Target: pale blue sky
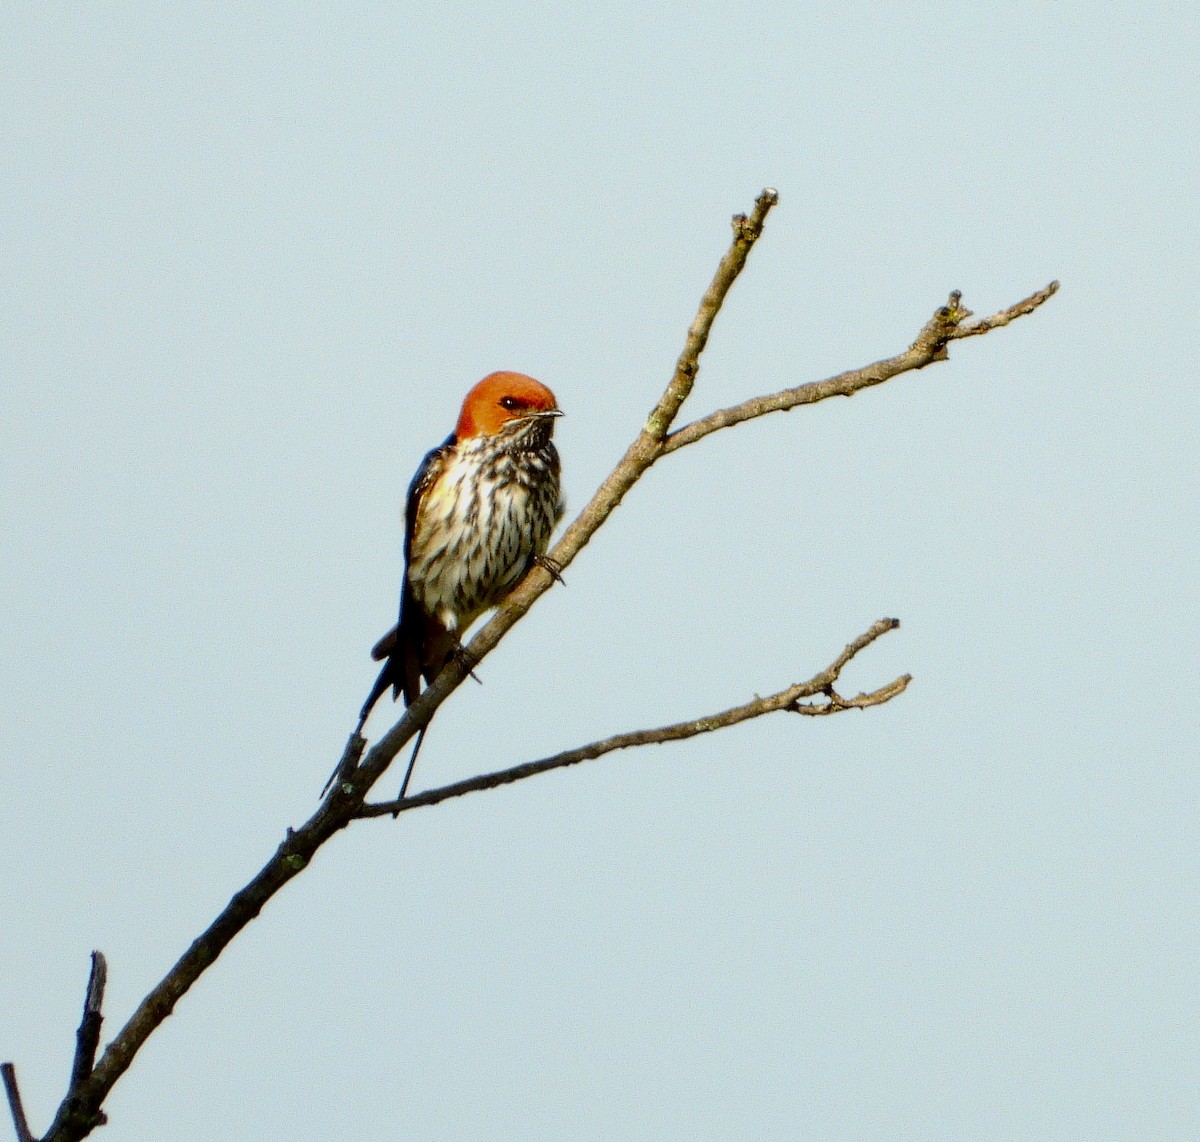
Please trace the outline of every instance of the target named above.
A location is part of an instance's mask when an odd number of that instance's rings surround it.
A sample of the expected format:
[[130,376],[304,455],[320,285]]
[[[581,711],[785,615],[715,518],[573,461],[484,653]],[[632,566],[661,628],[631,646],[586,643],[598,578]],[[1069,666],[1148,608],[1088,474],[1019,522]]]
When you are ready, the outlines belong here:
[[15,1058],[36,1132],[62,1096],[90,949],[109,955],[108,1035],[283,836],[307,816],[375,672],[366,655],[396,606],[402,492],[422,453],[448,433],[469,384],[497,367],[532,372],[559,395],[566,490],[577,509],[615,462],[661,390],[738,211],[770,184],[782,199],[716,327],[689,414],[865,363],[903,348],[952,287],[984,314],[1060,277],[1064,290],[1034,318],[952,349],[952,361],[870,392],[722,433],[656,467],[556,588],[438,716],[414,780],[425,787],[634,728],[716,710],[813,674],[878,616],[904,623],[847,671],[851,692],[912,671],[910,692],[884,709],[821,720],[776,717],[691,743],[628,754],[340,835],[182,1001],[111,1096],[106,1141],[305,1139],[1166,1139],[1200,1135],[1196,453],[1200,413],[1195,374],[1200,23],[1193,5],[663,5],[444,7],[338,5],[8,5],[0,44],[3,685],[0,689],[0,1058]]

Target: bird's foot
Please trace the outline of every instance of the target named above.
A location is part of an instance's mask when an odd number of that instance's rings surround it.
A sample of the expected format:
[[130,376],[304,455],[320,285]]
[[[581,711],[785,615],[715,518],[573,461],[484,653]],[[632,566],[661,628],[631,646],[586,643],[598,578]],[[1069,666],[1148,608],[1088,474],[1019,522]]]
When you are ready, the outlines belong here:
[[533,563],[544,570],[558,583],[565,586],[565,580],[561,573],[563,569],[561,563],[557,560],[550,556],[545,554],[541,554],[533,556]]
[[452,655],[468,676],[482,686],[482,682],[474,670],[479,660],[460,642],[456,642]]

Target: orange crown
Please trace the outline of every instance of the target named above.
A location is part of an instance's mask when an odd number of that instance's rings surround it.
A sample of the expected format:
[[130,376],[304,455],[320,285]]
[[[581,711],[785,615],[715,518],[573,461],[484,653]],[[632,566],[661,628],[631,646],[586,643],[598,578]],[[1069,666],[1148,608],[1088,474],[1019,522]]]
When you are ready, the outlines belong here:
[[531,377],[519,373],[500,371],[491,374],[479,381],[466,395],[455,431],[458,440],[483,435],[495,435],[508,422],[533,414],[558,411],[556,397],[547,387]]

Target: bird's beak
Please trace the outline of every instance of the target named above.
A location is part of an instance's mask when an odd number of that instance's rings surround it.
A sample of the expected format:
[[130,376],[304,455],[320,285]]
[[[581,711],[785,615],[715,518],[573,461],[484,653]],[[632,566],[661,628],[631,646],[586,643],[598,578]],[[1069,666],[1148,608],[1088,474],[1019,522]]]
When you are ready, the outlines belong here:
[[552,418],[564,416],[562,410],[556,408],[554,409],[537,411],[530,415],[535,418]]

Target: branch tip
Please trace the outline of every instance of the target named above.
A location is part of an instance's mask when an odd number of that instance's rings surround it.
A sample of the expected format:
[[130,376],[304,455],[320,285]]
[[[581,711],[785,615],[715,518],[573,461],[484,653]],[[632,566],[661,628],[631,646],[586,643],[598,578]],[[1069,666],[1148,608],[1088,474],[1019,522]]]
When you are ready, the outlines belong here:
[[962,305],[962,293],[956,289],[950,294],[946,305],[940,306],[922,328],[908,349],[892,357],[818,381],[747,399],[736,405],[713,412],[663,437],[659,445],[660,454],[665,455],[694,443],[712,433],[773,412],[789,411],[802,405],[813,404],[833,397],[850,396],[900,375],[948,358],[949,341],[987,333],[1035,310],[1058,291],[1059,282],[1054,282],[1012,306],[988,318],[972,322],[973,313]]
[[1060,284],[1057,279],[1052,281],[1046,286],[1018,302],[988,317],[964,325],[960,324],[951,335],[951,339],[958,339],[985,334],[994,329],[1003,327],[1018,318],[1032,313],[1058,292]]
[[15,1066],[11,1061],[0,1064],[0,1069],[18,1142],[37,1142],[29,1127],[16,1077]]
[[757,197],[754,209],[749,216],[740,213],[733,216],[732,225],[736,241],[751,244],[761,235],[766,215],[779,201],[778,191],[773,188],[764,188]]
[[103,1003],[107,977],[107,962],[103,953],[95,949],[91,954],[92,963],[85,1002],[85,1013],[100,1014]]

